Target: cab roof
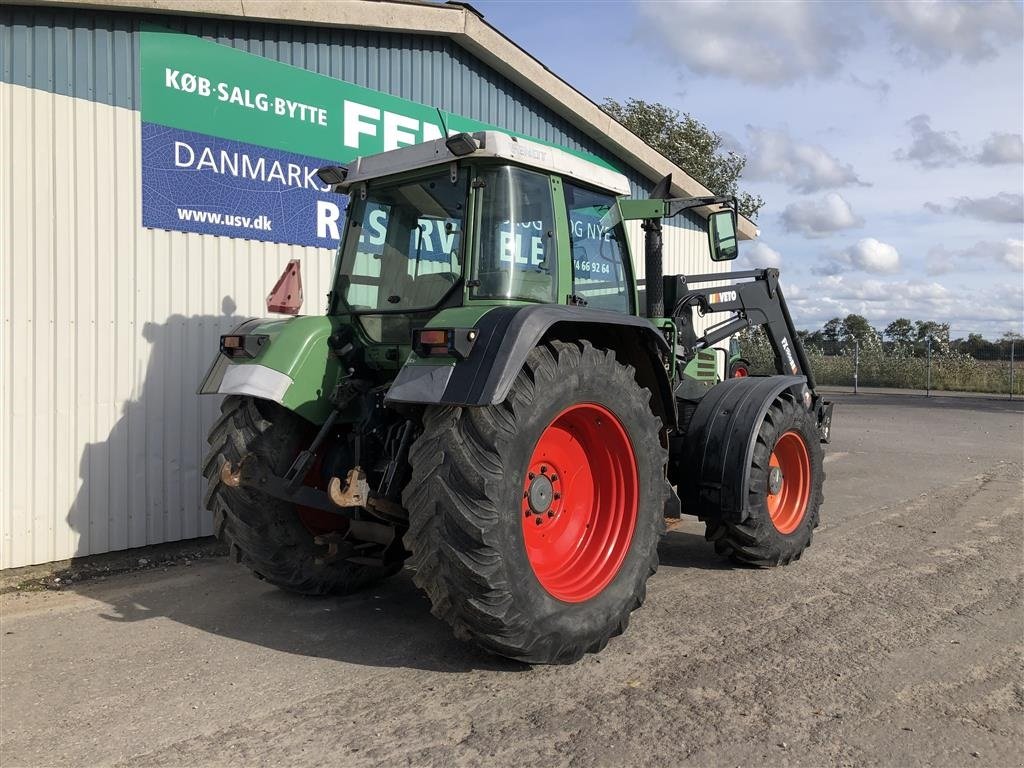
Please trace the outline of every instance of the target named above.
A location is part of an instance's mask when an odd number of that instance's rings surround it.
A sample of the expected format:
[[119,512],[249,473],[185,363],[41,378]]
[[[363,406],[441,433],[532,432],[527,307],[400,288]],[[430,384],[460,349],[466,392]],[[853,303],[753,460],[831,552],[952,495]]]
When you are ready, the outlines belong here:
[[631,190],[628,180],[623,174],[596,164],[560,149],[498,131],[487,130],[468,134],[477,146],[474,150],[464,142],[459,142],[472,151],[457,155],[450,150],[448,139],[442,138],[373,155],[357,158],[348,165],[346,179],[334,187],[335,191],[344,192],[355,185],[369,180],[451,162],[464,158],[500,159],[508,162],[573,179],[616,195],[629,195]]

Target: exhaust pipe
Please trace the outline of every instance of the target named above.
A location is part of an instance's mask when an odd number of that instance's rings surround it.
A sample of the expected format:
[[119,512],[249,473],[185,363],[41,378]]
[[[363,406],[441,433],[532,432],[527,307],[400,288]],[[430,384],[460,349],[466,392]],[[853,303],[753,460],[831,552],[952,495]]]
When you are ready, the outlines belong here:
[[664,317],[663,255],[662,228],[661,220],[655,219],[648,219],[643,222],[642,227],[645,232],[645,273],[646,317],[651,318]]
[[[659,318],[665,316],[664,300],[662,224],[660,218],[645,219],[642,225],[645,234],[645,278],[646,314],[648,318]],[[670,173],[657,183],[649,195],[653,199],[670,199],[672,177]]]

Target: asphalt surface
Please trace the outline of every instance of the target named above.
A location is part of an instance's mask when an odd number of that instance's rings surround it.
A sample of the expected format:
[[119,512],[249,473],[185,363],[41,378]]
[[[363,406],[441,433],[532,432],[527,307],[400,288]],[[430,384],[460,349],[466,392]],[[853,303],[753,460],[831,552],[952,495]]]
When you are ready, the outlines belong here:
[[506,765],[525,766],[720,765],[1021,765],[1024,752],[1024,609],[1022,605],[1024,411],[1009,401],[838,395],[822,525],[804,559],[791,567],[769,570],[735,568],[717,558],[690,521],[664,538],[661,565],[628,632],[599,654],[570,667],[531,667],[492,658],[453,638],[412,584],[408,571],[362,596],[320,599],[290,596],[254,579],[222,558],[86,582],[70,589],[1,596],[0,762],[6,767],[53,765]]

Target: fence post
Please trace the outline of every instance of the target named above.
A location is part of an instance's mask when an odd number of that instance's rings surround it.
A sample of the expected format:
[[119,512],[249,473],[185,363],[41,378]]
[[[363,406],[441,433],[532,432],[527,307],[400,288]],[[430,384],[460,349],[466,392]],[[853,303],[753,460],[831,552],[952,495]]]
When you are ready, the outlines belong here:
[[854,342],[855,347],[854,350],[854,366],[853,389],[854,395],[858,394],[859,372],[859,341],[855,339]]
[[926,392],[926,396],[930,396],[931,384],[931,352],[932,338],[929,334],[927,338],[927,371]]
[[1010,356],[1009,393],[1010,400],[1013,400],[1014,388],[1014,375],[1015,341],[1011,340]]

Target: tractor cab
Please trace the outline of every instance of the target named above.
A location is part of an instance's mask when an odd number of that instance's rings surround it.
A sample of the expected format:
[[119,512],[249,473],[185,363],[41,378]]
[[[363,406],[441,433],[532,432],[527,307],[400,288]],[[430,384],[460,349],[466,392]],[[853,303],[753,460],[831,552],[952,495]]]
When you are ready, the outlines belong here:
[[621,219],[609,225],[608,215],[630,188],[625,176],[555,148],[492,131],[458,135],[357,160],[351,168],[323,168],[321,178],[350,199],[328,313],[355,317],[371,342],[402,344],[437,311],[450,307],[515,303],[587,305],[632,314],[637,308],[629,247]]

